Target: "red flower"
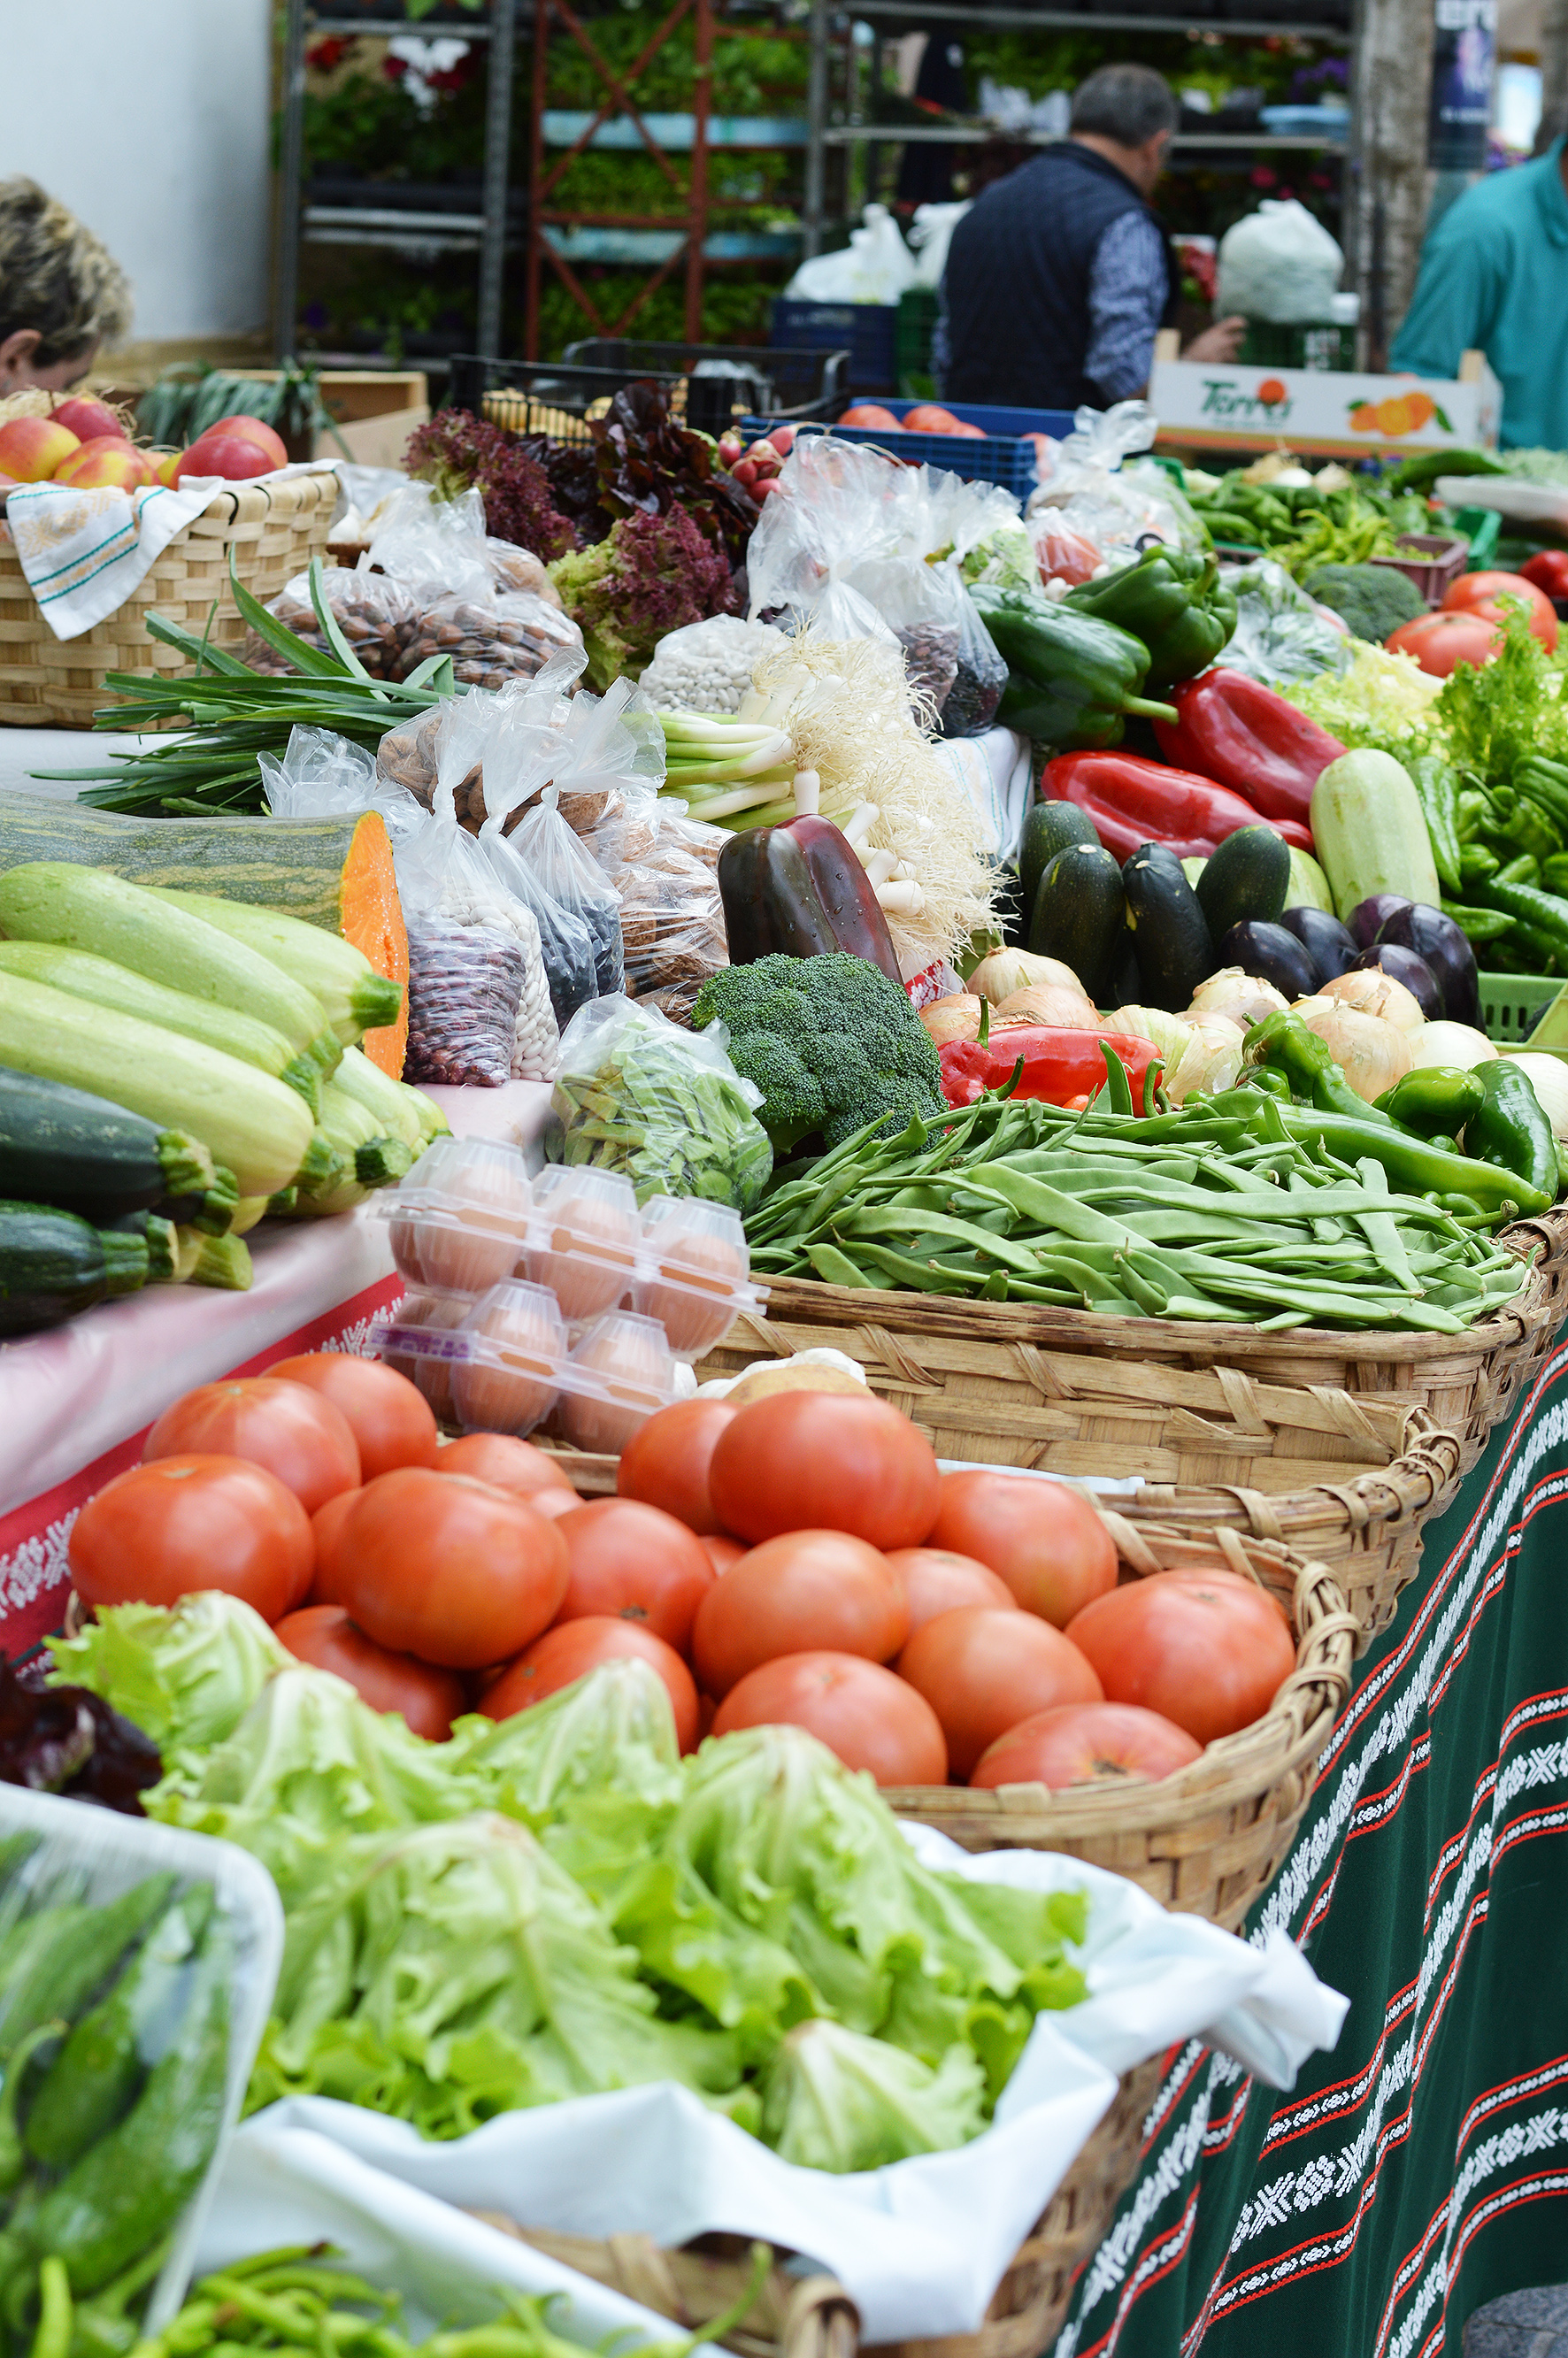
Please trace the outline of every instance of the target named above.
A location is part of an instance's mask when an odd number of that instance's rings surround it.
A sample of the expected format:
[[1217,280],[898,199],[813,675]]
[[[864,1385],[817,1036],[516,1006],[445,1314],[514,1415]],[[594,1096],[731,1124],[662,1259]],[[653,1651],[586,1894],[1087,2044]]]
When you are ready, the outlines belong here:
[[312,70],[323,72],[330,71],[341,63],[352,45],[351,38],[330,37],[317,43],[306,51],[306,62]]

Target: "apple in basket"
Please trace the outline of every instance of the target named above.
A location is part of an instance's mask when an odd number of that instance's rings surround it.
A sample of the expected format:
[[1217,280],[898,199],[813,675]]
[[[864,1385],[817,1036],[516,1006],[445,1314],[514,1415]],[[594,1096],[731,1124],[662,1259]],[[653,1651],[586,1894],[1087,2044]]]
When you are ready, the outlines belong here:
[[154,469],[146,455],[133,447],[122,434],[100,436],[83,443],[64,460],[52,480],[80,489],[111,487],[132,491],[153,480]]
[[46,481],[80,446],[79,437],[51,418],[40,416],[16,416],[0,426],[0,470],[20,483]]
[[92,397],[78,395],[56,406],[51,413],[51,422],[66,428],[84,443],[93,439],[113,436],[127,440],[124,426],[117,414],[104,403]]
[[245,414],[216,420],[181,457],[175,475],[218,476],[230,481],[249,480],[288,463],[286,446],[274,428]]

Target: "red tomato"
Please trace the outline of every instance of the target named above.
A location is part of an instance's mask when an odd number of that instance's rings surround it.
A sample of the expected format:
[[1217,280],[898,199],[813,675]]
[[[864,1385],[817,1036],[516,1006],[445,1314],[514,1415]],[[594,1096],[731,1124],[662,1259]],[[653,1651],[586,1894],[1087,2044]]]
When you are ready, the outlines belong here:
[[757,1541],[805,1529],[842,1531],[881,1551],[916,1546],[926,1539],[937,1511],[941,1484],[932,1446],[907,1419],[881,1401],[796,1390],[773,1395],[741,1408],[720,1435],[709,1464],[709,1492],[721,1528]]
[[903,1586],[909,1605],[911,1634],[941,1613],[972,1605],[1017,1609],[1015,1598],[1000,1575],[975,1559],[943,1549],[925,1547],[894,1552],[885,1559]]
[[551,1487],[528,1495],[524,1501],[534,1512],[549,1520],[560,1520],[582,1505],[583,1500],[576,1491],[563,1487]]
[[647,1661],[662,1679],[670,1696],[677,1743],[682,1753],[694,1750],[699,1736],[699,1702],[690,1671],[675,1650],[645,1628],[615,1616],[590,1616],[557,1626],[531,1645],[487,1691],[479,1708],[494,1721],[506,1719],[579,1681],[608,1660],[633,1656]]
[[1101,1702],[1104,1695],[1098,1677],[1082,1652],[1047,1621],[985,1606],[965,1606],[935,1617],[912,1637],[896,1663],[898,1673],[927,1699],[945,1730],[952,1776],[965,1779],[989,1746],[1022,1720],[1057,1704]]
[[442,1742],[450,1736],[452,1720],[467,1707],[462,1682],[453,1674],[377,1645],[354,1625],[346,1613],[333,1605],[320,1605],[290,1614],[276,1625],[276,1636],[298,1660],[332,1672],[348,1682],[373,1711],[399,1714],[415,1735]]
[[974,1557],[1000,1575],[1019,1605],[1062,1628],[1086,1603],[1116,1585],[1118,1561],[1114,1541],[1092,1505],[1065,1484],[1029,1479],[1001,1472],[961,1471],[942,1476],[938,1513],[929,1536],[931,1546]]
[[693,1399],[674,1403],[646,1420],[625,1444],[618,1467],[617,1488],[620,1497],[643,1501],[678,1519],[697,1534],[717,1534],[722,1527],[708,1493],[709,1466],[719,1436],[739,1412],[724,1401]]
[[[948,435],[959,433],[962,429],[962,422],[949,410],[938,404],[920,404],[905,411],[903,422],[905,430]],[[969,433],[979,430],[970,427]]]
[[248,1459],[264,1466],[298,1497],[308,1515],[312,1514],[333,1495],[361,1487],[361,1464],[353,1432],[339,1407],[306,1387],[269,1378],[225,1380],[197,1388],[175,1401],[153,1424],[143,1452],[144,1463],[178,1454],[219,1455]]
[[1032,1715],[991,1743],[970,1775],[970,1787],[990,1790],[1008,1784],[1041,1783],[1054,1790],[1085,1784],[1131,1779],[1159,1780],[1201,1757],[1202,1747],[1184,1730],[1154,1712],[1123,1704],[1062,1704]]
[[1094,1665],[1108,1700],[1153,1709],[1206,1746],[1254,1722],[1267,1710],[1281,1684],[1295,1667],[1296,1649],[1281,1609],[1267,1593],[1239,1575],[1218,1570],[1161,1573],[1127,1584],[1087,1606],[1070,1624],[1066,1634]]
[[891,1671],[855,1655],[816,1650],[779,1658],[758,1667],[734,1687],[713,1717],[712,1733],[717,1736],[754,1725],[786,1725],[806,1728],[851,1769],[868,1771],[881,1787],[944,1785],[947,1777],[946,1747],[939,1721],[925,1699]]
[[872,403],[860,403],[844,411],[838,421],[840,426],[855,428],[883,431],[903,431],[901,421],[883,406]]
[[558,1459],[533,1444],[508,1434],[475,1432],[439,1447],[435,1468],[444,1474],[463,1475],[530,1501],[541,1491],[557,1488],[570,1490],[572,1504],[580,1503]]
[[1442,601],[1442,611],[1478,613],[1500,624],[1507,618],[1501,601],[1506,596],[1522,601],[1530,610],[1528,618],[1531,631],[1549,654],[1556,651],[1560,628],[1550,594],[1527,574],[1493,570],[1464,574],[1449,586]]
[[559,1531],[521,1500],[467,1477],[407,1467],[384,1476],[366,1487],[338,1538],[332,1578],[341,1604],[356,1623],[382,1646],[453,1669],[479,1669],[516,1654],[550,1624],[567,1589],[568,1557]]
[[309,1603],[317,1606],[339,1604],[334,1577],[335,1549],[344,1523],[362,1494],[358,1489],[340,1493],[317,1510],[311,1520],[314,1546],[314,1570],[308,1595]]
[[135,1466],[112,1480],[82,1507],[70,1534],[70,1560],[73,1584],[83,1601],[95,1607],[134,1602],[170,1606],[187,1594],[215,1589],[240,1597],[271,1623],[283,1617],[308,1587],[315,1560],[311,1523],[297,1498],[271,1474],[247,1458],[181,1453]]
[[1494,656],[1502,642],[1494,622],[1479,612],[1438,611],[1422,616],[1393,631],[1383,643],[1390,651],[1410,654],[1429,676],[1446,677],[1463,662],[1480,668]]
[[557,1521],[568,1551],[569,1585],[556,1617],[557,1625],[587,1617],[616,1616],[639,1624],[681,1651],[687,1646],[695,1613],[717,1576],[697,1537],[674,1517],[631,1498],[606,1498],[581,1505]]
[[1520,568],[1521,578],[1530,582],[1553,600],[1568,600],[1568,548],[1542,549]]
[[716,1574],[721,1575],[728,1573],[748,1551],[745,1543],[722,1533],[701,1535],[699,1541]]
[[414,1382],[381,1362],[341,1351],[299,1355],[281,1361],[267,1370],[269,1379],[298,1382],[331,1401],[348,1421],[358,1446],[363,1482],[403,1465],[434,1466],[438,1449],[438,1428],[434,1413]]
[[752,1670],[782,1655],[825,1650],[884,1662],[896,1653],[909,1632],[909,1608],[901,1585],[877,1551],[845,1532],[819,1530],[791,1532],[754,1548],[710,1587],[698,1607],[692,1631],[692,1658],[703,1690],[720,1699]]

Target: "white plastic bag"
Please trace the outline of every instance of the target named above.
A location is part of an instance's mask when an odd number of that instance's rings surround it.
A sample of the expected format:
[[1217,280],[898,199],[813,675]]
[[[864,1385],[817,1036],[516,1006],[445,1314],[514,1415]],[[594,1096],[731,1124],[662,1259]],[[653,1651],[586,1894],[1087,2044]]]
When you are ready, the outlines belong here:
[[970,208],[972,199],[955,202],[921,204],[915,208],[909,239],[915,254],[916,286],[935,289],[941,285],[952,235],[958,222]]
[[849,248],[804,261],[784,289],[786,298],[810,301],[894,305],[903,292],[918,282],[917,267],[887,207],[872,202],[863,209],[863,226],[851,232]]
[[269,810],[273,817],[307,819],[354,815],[374,807],[386,815],[404,798],[399,789],[379,776],[375,757],[351,741],[328,730],[296,725],[291,730],[283,763],[263,752],[256,756]]
[[1328,321],[1344,263],[1343,250],[1314,215],[1295,199],[1281,200],[1263,200],[1255,212],[1232,224],[1219,243],[1217,260],[1217,312],[1277,322]]
[[1031,519],[1051,509],[1070,530],[1093,545],[1107,561],[1122,561],[1151,535],[1170,546],[1199,546],[1204,539],[1186,501],[1162,468],[1137,456],[1152,447],[1157,426],[1155,412],[1146,401],[1129,399],[1102,413],[1086,406],[1076,412],[1074,432],[1056,447],[1051,468],[1031,497],[1025,514]]

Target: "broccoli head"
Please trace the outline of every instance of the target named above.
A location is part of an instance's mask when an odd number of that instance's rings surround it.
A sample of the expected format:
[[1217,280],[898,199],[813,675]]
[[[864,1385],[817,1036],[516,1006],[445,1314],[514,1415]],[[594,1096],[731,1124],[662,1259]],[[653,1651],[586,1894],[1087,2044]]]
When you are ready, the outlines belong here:
[[781,1152],[819,1131],[829,1148],[881,1117],[881,1134],[896,1135],[915,1113],[929,1120],[944,1112],[938,1054],[903,990],[870,962],[841,952],[804,959],[774,955],[718,971],[703,985],[693,1008],[692,1024],[698,1031],[720,1020],[729,1031],[731,1061],[763,1094],[760,1117]]
[[1330,564],[1318,568],[1303,581],[1306,593],[1341,616],[1356,639],[1380,645],[1394,630],[1427,612],[1427,601],[1408,576],[1389,564]]

